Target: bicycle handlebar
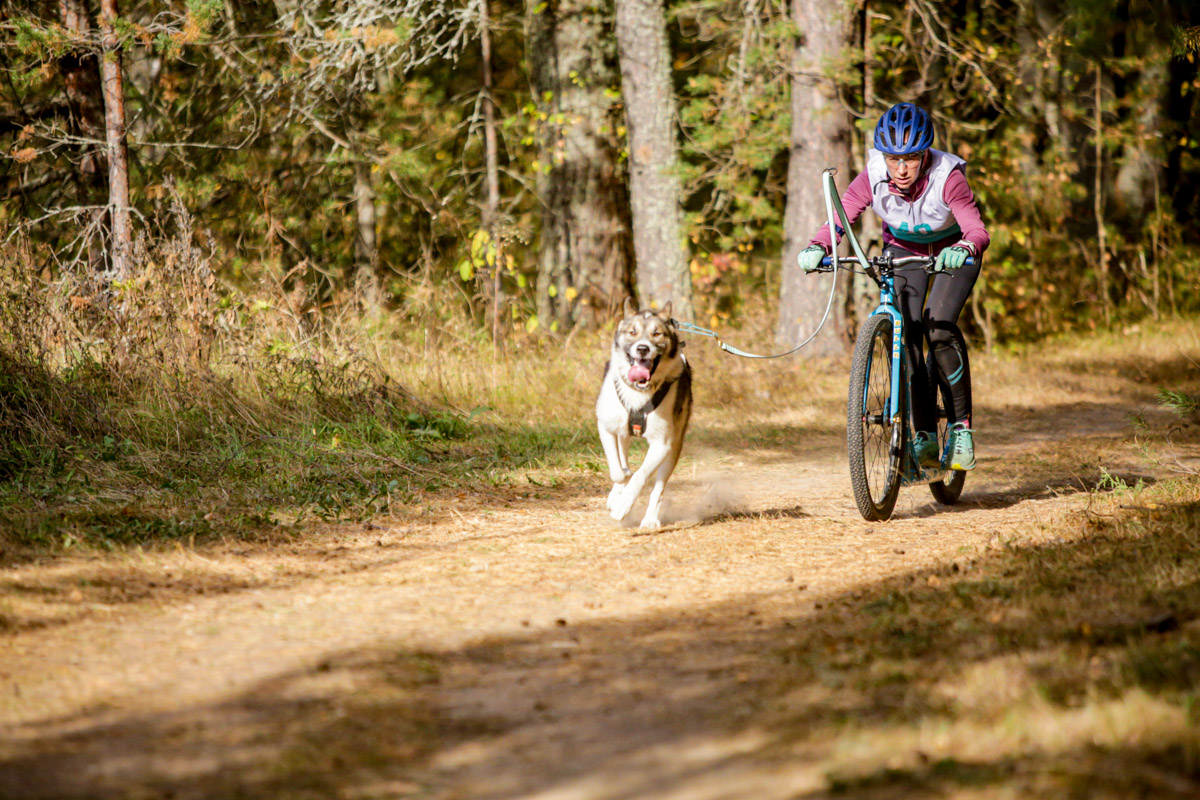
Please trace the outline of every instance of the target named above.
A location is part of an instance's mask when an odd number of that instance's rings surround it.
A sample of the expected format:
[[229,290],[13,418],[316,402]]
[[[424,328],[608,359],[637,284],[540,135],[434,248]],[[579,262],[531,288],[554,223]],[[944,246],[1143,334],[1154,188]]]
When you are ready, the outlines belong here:
[[[876,256],[871,258],[870,262],[873,267],[895,267],[922,262],[927,271],[931,269],[936,259],[934,256],[915,256],[897,258],[886,256]],[[834,272],[833,260],[831,256],[824,256],[820,264],[819,272]],[[858,263],[858,258],[852,256],[837,258],[837,263]],[[973,266],[975,262],[974,257],[968,257],[965,262],[965,266]]]

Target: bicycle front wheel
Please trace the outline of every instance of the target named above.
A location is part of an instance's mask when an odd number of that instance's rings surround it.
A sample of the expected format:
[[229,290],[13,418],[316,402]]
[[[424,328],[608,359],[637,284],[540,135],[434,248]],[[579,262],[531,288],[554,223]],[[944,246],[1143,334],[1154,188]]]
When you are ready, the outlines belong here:
[[[889,315],[880,314],[870,317],[860,329],[852,361],[847,416],[847,436],[851,481],[857,507],[867,521],[887,520],[893,511],[901,483],[903,455],[907,433],[906,414],[906,392],[901,390],[898,397],[892,398],[892,345],[894,322]],[[905,386],[901,374],[900,387]]]

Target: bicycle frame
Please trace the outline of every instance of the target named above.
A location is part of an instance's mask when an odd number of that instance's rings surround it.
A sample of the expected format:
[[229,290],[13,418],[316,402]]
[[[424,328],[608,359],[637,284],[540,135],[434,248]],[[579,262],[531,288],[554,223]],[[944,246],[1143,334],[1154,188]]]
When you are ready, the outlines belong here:
[[896,301],[894,278],[890,267],[878,270],[876,279],[880,290],[880,302],[871,315],[886,314],[892,318],[891,385],[884,412],[898,424],[896,430],[903,426],[910,435],[904,436],[905,446],[901,464],[901,486],[941,479],[945,471],[939,468],[921,468],[917,460],[909,415],[905,414],[905,419],[899,419],[895,400],[903,392],[906,400],[905,407],[911,410],[913,401],[910,379],[913,373],[908,362],[908,353],[904,343],[905,321]]
[[[897,303],[893,270],[896,265],[930,261],[925,257],[917,256],[897,259],[890,255],[867,258],[851,228],[848,218],[837,194],[833,178],[834,168],[823,171],[822,181],[834,254],[825,258],[820,262],[835,271],[841,263],[858,263],[877,284],[880,291],[880,302],[871,315],[886,314],[892,319],[891,384],[883,414],[894,421],[894,428],[906,443],[901,459],[900,474],[901,486],[943,480],[949,471],[941,468],[921,468],[916,457],[915,446],[911,435],[912,425],[907,413],[904,419],[898,419],[896,399],[904,395],[907,409],[912,409],[911,370],[904,341],[905,321]],[[836,233],[839,229],[850,244],[854,256],[843,258],[836,258]],[[834,213],[843,225],[836,225]],[[943,464],[946,455],[943,451]]]
[[[945,471],[939,468],[921,468],[916,458],[910,420],[907,413],[904,419],[899,419],[896,400],[903,392],[906,400],[905,407],[911,410],[913,401],[910,382],[912,371],[908,361],[907,349],[904,344],[905,321],[896,301],[895,285],[890,263],[876,264],[873,258],[867,262],[873,267],[870,271],[880,289],[880,302],[870,315],[885,314],[892,318],[890,390],[883,413],[888,417],[892,418],[898,433],[902,425],[910,435],[904,436],[905,446],[901,463],[901,486],[940,479]],[[892,261],[891,257],[885,257],[888,263]],[[875,266],[886,267],[876,270]]]

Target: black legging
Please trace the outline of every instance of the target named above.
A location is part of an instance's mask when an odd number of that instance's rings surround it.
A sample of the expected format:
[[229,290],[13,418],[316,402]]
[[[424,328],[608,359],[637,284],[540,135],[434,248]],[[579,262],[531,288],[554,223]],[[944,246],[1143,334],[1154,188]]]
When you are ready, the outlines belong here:
[[[900,267],[895,270],[895,287],[901,312],[905,319],[905,343],[912,372],[911,378],[912,414],[915,430],[933,432],[937,426],[923,352],[923,343],[927,339],[941,379],[950,384],[953,420],[970,423],[971,405],[968,359],[965,342],[957,325],[957,319],[978,278],[981,259],[975,258],[975,264],[937,275],[930,286],[930,275],[919,268]],[[896,245],[889,245],[883,252],[899,257],[912,256],[910,252]]]

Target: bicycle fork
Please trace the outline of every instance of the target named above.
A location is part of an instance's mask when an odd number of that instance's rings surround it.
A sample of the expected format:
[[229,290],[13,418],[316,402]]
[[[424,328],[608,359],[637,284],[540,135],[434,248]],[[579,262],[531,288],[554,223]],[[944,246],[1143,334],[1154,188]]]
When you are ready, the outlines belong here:
[[[907,356],[904,343],[904,321],[898,310],[887,304],[882,304],[871,314],[887,314],[892,320],[890,391],[877,418],[871,417],[865,420],[868,424],[882,425],[890,419],[892,425],[892,435],[889,447],[892,454],[898,457],[897,466],[901,476],[902,485],[939,480],[945,472],[940,467],[923,468],[918,464],[911,435],[905,438],[904,433],[913,430],[907,413],[902,413],[901,396],[907,399],[906,407],[911,411],[913,401],[910,383],[906,378],[905,360]],[[868,404],[864,402],[864,408],[869,408]]]

